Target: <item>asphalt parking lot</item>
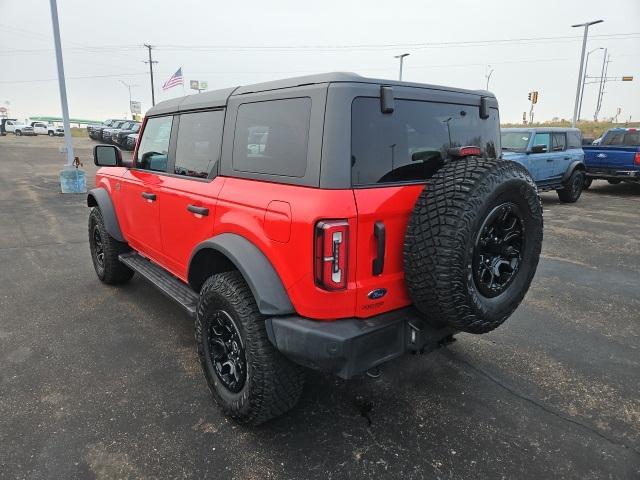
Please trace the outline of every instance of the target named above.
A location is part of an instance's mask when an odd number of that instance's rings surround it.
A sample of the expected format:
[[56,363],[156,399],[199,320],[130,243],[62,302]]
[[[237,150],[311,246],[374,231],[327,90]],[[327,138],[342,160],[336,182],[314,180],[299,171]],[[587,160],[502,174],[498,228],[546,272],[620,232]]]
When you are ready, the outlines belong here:
[[[197,477],[250,479],[425,478],[639,478],[640,466],[640,185],[612,185],[597,180],[575,205],[560,204],[555,193],[544,194],[545,232],[543,255],[534,283],[522,306],[502,328],[483,336],[461,335],[454,344],[427,356],[408,356],[386,365],[380,378],[345,381],[311,371],[300,404],[286,416],[252,430],[224,419],[213,406],[194,351],[192,325],[181,310],[138,276],[122,288],[101,285],[94,273],[87,245],[85,195],[59,195],[60,138],[0,137],[0,460],[0,478],[172,478]],[[91,185],[95,171],[90,155],[93,142],[82,137],[75,142]]]

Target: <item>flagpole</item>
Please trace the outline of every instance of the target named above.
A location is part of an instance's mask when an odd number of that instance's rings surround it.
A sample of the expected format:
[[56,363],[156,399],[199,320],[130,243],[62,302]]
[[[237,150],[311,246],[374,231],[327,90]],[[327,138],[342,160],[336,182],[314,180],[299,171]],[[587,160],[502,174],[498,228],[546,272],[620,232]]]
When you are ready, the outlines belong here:
[[[185,91],[184,76],[184,72],[182,71],[182,84],[183,96],[187,95],[186,94]],[[182,70],[182,66],[181,69]]]

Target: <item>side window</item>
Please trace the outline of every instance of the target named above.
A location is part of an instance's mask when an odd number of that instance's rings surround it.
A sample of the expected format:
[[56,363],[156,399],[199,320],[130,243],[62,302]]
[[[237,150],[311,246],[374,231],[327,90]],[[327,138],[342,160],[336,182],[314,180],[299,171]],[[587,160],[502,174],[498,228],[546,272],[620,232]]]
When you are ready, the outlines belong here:
[[169,146],[173,121],[173,116],[166,116],[164,117],[157,117],[148,119],[141,139],[136,160],[136,167],[142,169],[164,172],[167,170],[168,156]]
[[235,131],[233,153],[233,168],[238,171],[294,177],[304,177],[307,166],[308,140],[311,109],[311,98],[304,98],[273,100],[239,105]]
[[577,149],[581,148],[582,144],[582,140],[580,132],[572,131],[567,133],[568,147],[566,148],[571,149]]
[[549,152],[551,151],[551,135],[548,133],[537,133],[535,136],[533,145],[543,145],[546,147],[546,151]]
[[553,151],[562,151],[566,150],[566,135],[563,133],[553,133],[552,136],[552,143]]
[[182,114],[179,123],[174,173],[197,178],[207,178],[211,169],[219,159],[220,154],[224,121],[224,110]]

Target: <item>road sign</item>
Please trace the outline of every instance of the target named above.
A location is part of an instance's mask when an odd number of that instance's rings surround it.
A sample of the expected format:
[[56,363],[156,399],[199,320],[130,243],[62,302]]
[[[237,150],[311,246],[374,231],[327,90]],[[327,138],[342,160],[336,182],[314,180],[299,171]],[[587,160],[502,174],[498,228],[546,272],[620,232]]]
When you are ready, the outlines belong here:
[[200,90],[199,81],[197,80],[190,80],[190,89],[196,90]]
[[208,88],[208,81],[201,81],[200,84],[200,90],[207,90]]
[[141,102],[137,101],[131,101],[130,104],[130,109],[132,114],[140,114],[141,112]]
[[0,107],[0,113],[5,113],[7,112],[7,108],[5,107]]

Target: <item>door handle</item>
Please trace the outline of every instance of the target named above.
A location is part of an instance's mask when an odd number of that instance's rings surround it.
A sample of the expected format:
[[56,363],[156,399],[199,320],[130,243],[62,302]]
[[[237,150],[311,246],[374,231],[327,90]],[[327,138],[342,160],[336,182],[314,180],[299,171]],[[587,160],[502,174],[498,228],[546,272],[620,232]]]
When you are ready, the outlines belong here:
[[147,200],[151,201],[155,201],[156,199],[156,194],[147,192],[142,192],[141,196]]
[[205,207],[201,207],[190,204],[187,206],[187,210],[193,213],[198,214],[204,216],[208,216],[209,212],[209,209]]
[[563,158],[566,160],[570,160],[571,157],[567,156]]
[[386,235],[385,226],[382,221],[376,221],[374,225],[374,236],[377,242],[377,254],[376,258],[372,261],[372,272],[374,276],[382,274],[384,267],[385,246],[386,242]]
[[552,158],[547,158],[546,161],[548,162],[552,162],[555,160]]

